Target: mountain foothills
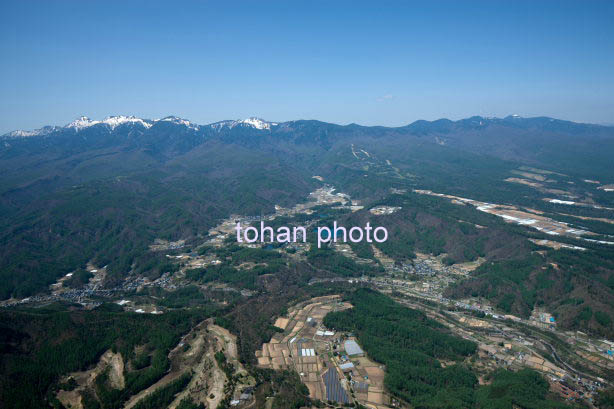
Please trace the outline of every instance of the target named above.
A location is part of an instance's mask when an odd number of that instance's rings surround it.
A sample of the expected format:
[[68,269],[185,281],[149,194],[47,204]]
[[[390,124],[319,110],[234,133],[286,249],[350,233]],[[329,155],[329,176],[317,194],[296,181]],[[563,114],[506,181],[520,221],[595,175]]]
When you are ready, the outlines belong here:
[[[512,372],[498,358],[499,369],[480,366],[483,340],[497,336],[491,328],[463,332],[454,317],[467,313],[467,320],[503,319],[526,343],[503,348],[525,357],[540,353],[562,370],[607,384],[613,380],[614,366],[601,356],[583,364],[592,355],[570,349],[557,331],[598,339],[614,337],[614,128],[547,118],[524,118],[513,115],[503,118],[474,117],[461,120],[418,121],[403,127],[340,125],[311,120],[272,122],[252,118],[201,125],[174,116],[153,120],[120,115],[97,121],[82,117],[65,126],[48,126],[32,131],[14,131],[0,137],[0,368],[0,401],[14,402],[13,407],[65,407],[70,400],[77,407],[229,407],[233,394],[245,386],[259,408],[273,395],[273,408],[333,405],[330,399],[314,399],[314,388],[294,372],[264,369],[255,352],[287,328],[274,319],[286,315],[290,306],[323,295],[339,294],[355,308],[329,314],[322,323],[356,337],[370,357],[387,369],[382,386],[395,404],[429,408],[460,407],[509,408],[565,407],[550,389],[541,369]],[[235,221],[265,221],[270,225],[348,226],[381,225],[391,234],[386,242],[327,246],[266,244],[254,246],[237,245],[229,229]],[[210,378],[200,399],[194,391],[204,364],[188,351],[190,347],[216,358],[207,367],[227,382],[218,388]],[[351,389],[352,404],[361,407],[360,393]],[[429,335],[421,344],[411,341],[420,334]],[[597,396],[603,403],[612,397],[607,393]],[[385,295],[355,286],[380,289]],[[38,362],[53,357],[44,369]],[[528,324],[539,322],[539,331]]]

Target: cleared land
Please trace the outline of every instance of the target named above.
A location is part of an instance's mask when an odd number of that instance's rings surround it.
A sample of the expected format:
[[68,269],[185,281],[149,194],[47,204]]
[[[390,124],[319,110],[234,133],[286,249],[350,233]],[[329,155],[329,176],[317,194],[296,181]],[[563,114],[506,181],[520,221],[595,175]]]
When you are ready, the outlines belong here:
[[[322,326],[322,320],[327,313],[351,308],[350,304],[341,302],[338,295],[314,298],[291,308],[287,317],[277,318],[276,327],[285,323],[284,332],[276,334],[255,353],[260,367],[275,369],[294,369],[308,388],[311,398],[324,401],[333,400],[343,404],[346,398],[350,403],[353,399],[352,390],[356,401],[371,408],[386,408],[390,398],[384,391],[383,382],[385,373],[382,367],[365,356],[347,357],[343,348],[343,340],[348,338],[348,334],[333,332]],[[353,368],[342,370],[342,365],[351,363]]]

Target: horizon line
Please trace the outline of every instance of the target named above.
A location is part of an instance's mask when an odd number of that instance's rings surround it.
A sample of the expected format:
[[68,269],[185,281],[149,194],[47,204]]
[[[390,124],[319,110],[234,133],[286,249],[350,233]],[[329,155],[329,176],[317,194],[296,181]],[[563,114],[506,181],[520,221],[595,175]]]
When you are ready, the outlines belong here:
[[9,131],[0,136],[6,136],[18,132],[33,132],[47,128],[68,128],[72,124],[80,120],[85,120],[95,122],[92,125],[100,124],[109,119],[116,118],[136,119],[141,121],[158,122],[168,119],[174,119],[186,121],[195,126],[209,126],[227,122],[244,122],[250,120],[257,120],[275,126],[291,122],[306,121],[313,121],[340,126],[358,126],[368,128],[375,128],[375,127],[396,129],[407,127],[419,122],[425,122],[432,123],[440,121],[444,121],[457,122],[474,118],[479,118],[487,120],[502,120],[510,118],[527,119],[548,119],[558,121],[568,122],[581,125],[588,125],[608,127],[614,127],[614,123],[601,123],[583,122],[551,117],[542,115],[525,117],[517,114],[510,114],[502,117],[475,115],[454,120],[444,117],[431,120],[423,119],[418,119],[399,126],[375,125],[362,125],[354,122],[346,123],[329,122],[313,118],[307,119],[296,119],[284,121],[269,121],[257,116],[250,116],[245,118],[233,119],[225,119],[207,123],[200,124],[179,116],[173,115],[168,115],[164,117],[155,119],[143,118],[132,115],[120,115],[108,115],[100,120],[94,120],[84,115],[79,116],[74,120],[64,125],[44,125],[39,128],[35,128],[27,130],[22,128]]

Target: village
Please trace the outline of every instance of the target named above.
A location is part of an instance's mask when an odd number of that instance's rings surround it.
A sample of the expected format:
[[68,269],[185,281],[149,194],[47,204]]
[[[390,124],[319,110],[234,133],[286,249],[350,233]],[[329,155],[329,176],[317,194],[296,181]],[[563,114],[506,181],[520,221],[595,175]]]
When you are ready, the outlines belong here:
[[312,398],[322,402],[336,402],[342,404],[358,403],[366,407],[377,409],[387,409],[395,406],[395,400],[385,392],[383,381],[385,373],[383,366],[371,361],[362,349],[353,334],[338,332],[325,328],[322,324],[322,320],[327,313],[333,311],[339,311],[352,307],[348,303],[342,302],[339,296],[327,296],[313,299],[290,308],[287,317],[279,317],[274,325],[284,331],[277,334],[256,353],[259,366],[274,369],[294,369],[308,388]]

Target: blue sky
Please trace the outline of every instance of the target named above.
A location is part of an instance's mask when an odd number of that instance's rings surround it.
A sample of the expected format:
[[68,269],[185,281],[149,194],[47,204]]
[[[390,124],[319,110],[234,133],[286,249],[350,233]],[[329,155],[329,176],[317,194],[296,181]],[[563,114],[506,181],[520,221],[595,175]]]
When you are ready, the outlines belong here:
[[315,119],[339,123],[403,125],[418,119],[461,118],[470,116],[543,115],[585,122],[614,124],[614,1],[441,1],[415,2],[269,1],[183,2],[131,1],[0,1],[0,132],[66,123],[83,114],[96,119],[115,114],[134,115],[151,119],[173,114],[201,123],[254,116],[270,120]]

